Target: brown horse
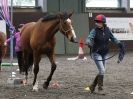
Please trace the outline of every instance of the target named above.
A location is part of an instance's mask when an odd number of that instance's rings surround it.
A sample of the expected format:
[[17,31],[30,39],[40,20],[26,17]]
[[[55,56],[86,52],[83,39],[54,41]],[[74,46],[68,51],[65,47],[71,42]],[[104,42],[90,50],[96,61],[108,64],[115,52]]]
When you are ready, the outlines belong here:
[[70,17],[72,16],[72,13],[57,13],[59,14],[51,15],[47,15],[40,19],[35,23],[29,23],[24,26],[22,30],[21,36],[22,46],[24,57],[25,66],[26,74],[26,81],[27,79],[28,74],[28,70],[30,63],[30,61],[28,60],[28,56],[29,58],[30,54],[33,54],[34,72],[33,90],[37,90],[36,86],[37,82],[36,84],[37,75],[39,71],[39,63],[41,59],[42,54],[46,54],[49,59],[51,63],[51,70],[50,74],[47,79],[45,83],[43,84],[43,88],[47,89],[51,80],[55,70],[56,70],[56,66],[54,56],[54,50],[56,42],[55,39],[55,34],[59,31],[68,38],[71,42],[75,42],[76,37],[71,21]]
[[5,55],[6,51],[5,40],[6,42],[6,35],[2,32],[0,30],[0,72],[1,70],[1,65],[2,59]]

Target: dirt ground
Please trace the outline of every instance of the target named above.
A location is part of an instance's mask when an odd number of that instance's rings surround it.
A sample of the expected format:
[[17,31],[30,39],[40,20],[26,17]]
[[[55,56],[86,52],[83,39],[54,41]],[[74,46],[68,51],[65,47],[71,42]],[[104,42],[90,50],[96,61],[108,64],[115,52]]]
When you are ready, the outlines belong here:
[[[38,76],[39,87],[39,91],[37,92],[33,92],[32,90],[32,86],[33,74],[29,74],[29,80],[28,85],[24,86],[23,85],[14,87],[7,84],[7,80],[11,74],[12,71],[14,71],[17,73],[16,77],[24,77],[17,72],[16,72],[17,66],[9,67],[10,66],[2,67],[2,72],[0,72],[0,99],[133,99],[133,95],[129,94],[133,91],[133,53],[129,52],[128,52],[125,57],[124,61],[120,64],[116,64],[117,58],[118,57],[114,57],[113,59],[107,61],[106,66],[106,71],[104,83],[104,88],[107,94],[105,95],[91,94],[87,91],[84,90],[92,81],[97,73],[97,69],[92,59],[91,60],[89,56],[87,56],[88,60],[86,61],[79,60],[75,61],[68,61],[67,58],[73,57],[75,56],[56,56],[57,69],[56,70],[52,80],[48,89],[44,90],[42,87],[42,85],[46,79],[49,74],[50,70],[50,64],[47,58],[42,58],[40,65],[40,70]],[[56,81],[58,81],[60,85],[60,88],[53,88],[51,85]],[[3,62],[5,62],[9,61],[9,59],[4,59]],[[15,58],[14,63],[16,60]]]

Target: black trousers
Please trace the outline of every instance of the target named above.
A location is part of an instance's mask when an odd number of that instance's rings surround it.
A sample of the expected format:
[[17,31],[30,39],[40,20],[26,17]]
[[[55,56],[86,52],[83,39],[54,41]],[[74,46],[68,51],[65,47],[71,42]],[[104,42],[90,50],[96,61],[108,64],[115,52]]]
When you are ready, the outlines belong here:
[[22,51],[18,51],[17,53],[16,51],[17,56],[18,64],[20,72],[24,71],[23,70],[23,56]]

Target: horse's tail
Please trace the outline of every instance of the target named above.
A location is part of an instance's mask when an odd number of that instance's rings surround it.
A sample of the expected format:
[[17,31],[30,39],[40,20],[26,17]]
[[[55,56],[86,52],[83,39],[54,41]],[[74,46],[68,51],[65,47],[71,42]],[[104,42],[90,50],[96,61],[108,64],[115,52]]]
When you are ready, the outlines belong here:
[[[25,73],[26,71],[31,71],[33,66],[33,53],[28,54],[28,56],[27,56],[28,58],[26,60],[23,59],[23,65],[24,67],[22,68]],[[24,58],[24,56],[23,57]],[[23,53],[24,54],[24,53]],[[28,60],[27,60],[28,59]],[[26,61],[26,62],[25,62]]]
[[28,69],[29,71],[32,70],[33,62],[33,53],[31,54],[29,54],[29,59],[28,57],[29,64],[28,67],[29,65]]

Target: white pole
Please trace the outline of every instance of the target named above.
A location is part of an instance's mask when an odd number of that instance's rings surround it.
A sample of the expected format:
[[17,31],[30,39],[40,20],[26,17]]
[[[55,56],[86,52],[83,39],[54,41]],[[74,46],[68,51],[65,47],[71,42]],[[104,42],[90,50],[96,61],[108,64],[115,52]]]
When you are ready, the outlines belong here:
[[[13,65],[13,32],[15,32],[11,29],[10,30],[10,39],[11,37],[10,46],[10,59],[11,69]],[[11,0],[11,24],[13,24],[13,0]],[[12,74],[11,72],[11,76],[12,78]],[[11,27],[10,28],[14,28],[12,27]],[[12,69],[12,71],[13,71],[13,70]]]
[[11,22],[13,25],[13,0],[11,0]]

